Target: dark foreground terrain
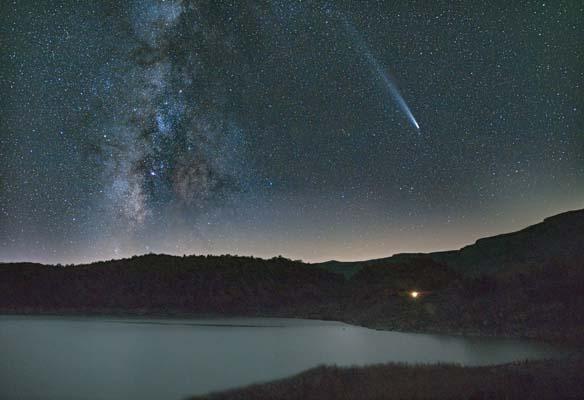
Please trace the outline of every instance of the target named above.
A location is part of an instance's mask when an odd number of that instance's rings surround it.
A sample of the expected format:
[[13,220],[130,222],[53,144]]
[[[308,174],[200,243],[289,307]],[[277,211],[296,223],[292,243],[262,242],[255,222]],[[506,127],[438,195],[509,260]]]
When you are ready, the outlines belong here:
[[220,400],[269,399],[345,400],[380,399],[554,399],[584,399],[584,359],[574,358],[569,360],[555,361],[539,361],[515,363],[489,367],[462,367],[450,365],[414,366],[395,364],[388,364],[359,368],[319,367],[286,379],[247,387],[240,389],[196,397],[192,399]]

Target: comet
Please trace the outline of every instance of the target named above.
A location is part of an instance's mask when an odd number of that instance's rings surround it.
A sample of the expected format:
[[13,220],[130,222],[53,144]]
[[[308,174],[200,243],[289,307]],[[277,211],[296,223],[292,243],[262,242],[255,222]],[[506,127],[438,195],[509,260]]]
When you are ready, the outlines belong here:
[[375,57],[361,35],[351,23],[345,18],[343,18],[344,26],[353,43],[359,52],[358,54],[364,56],[364,57],[374,72],[381,80],[400,109],[406,116],[413,127],[418,131],[420,131],[420,127],[417,121],[406,102],[401,94],[395,81],[388,72]]

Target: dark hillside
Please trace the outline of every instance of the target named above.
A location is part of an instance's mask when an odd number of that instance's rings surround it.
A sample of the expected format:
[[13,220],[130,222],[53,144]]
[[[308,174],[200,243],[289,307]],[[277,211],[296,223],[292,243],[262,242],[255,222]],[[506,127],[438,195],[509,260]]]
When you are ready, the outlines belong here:
[[437,262],[442,260],[452,267],[468,275],[478,275],[523,270],[538,266],[548,266],[555,264],[575,265],[584,261],[584,210],[577,210],[547,218],[542,222],[519,231],[477,240],[473,245],[467,246],[454,253],[450,252],[430,254]]
[[218,256],[206,256],[178,257],[162,255],[147,255],[128,259],[103,262],[86,265],[62,267],[27,264],[0,264],[0,310],[7,312],[123,312],[140,313],[161,312],[199,314],[227,314],[314,313],[318,315],[321,305],[334,298],[343,280],[340,276],[283,258],[275,258],[268,260],[246,257]]
[[348,277],[352,276],[363,267],[373,265],[386,265],[390,263],[399,263],[414,262],[419,259],[426,259],[430,258],[439,263],[444,264],[457,271],[466,275],[476,277],[487,274],[496,274],[502,272],[524,271],[534,267],[557,265],[578,265],[584,263],[584,210],[574,210],[547,218],[542,222],[515,232],[479,239],[474,244],[466,246],[459,250],[455,250],[430,253],[407,253],[399,254],[386,258],[353,262],[331,262],[315,264],[326,270],[341,273]]

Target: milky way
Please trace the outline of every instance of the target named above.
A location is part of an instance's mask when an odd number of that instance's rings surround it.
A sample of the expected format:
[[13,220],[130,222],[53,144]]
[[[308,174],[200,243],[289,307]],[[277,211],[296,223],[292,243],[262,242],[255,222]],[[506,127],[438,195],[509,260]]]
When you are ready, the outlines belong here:
[[110,125],[105,141],[100,140],[98,147],[104,168],[103,175],[105,190],[105,208],[112,211],[113,230],[140,230],[145,225],[191,222],[196,225],[198,215],[228,200],[229,196],[241,188],[245,165],[241,132],[222,111],[221,88],[211,92],[203,87],[212,82],[207,69],[214,67],[206,64],[199,52],[210,47],[215,51],[226,51],[221,42],[213,40],[214,31],[201,19],[199,5],[178,0],[161,2],[150,0],[134,2],[129,8],[131,34],[123,72],[115,88],[101,96],[101,100],[113,99],[114,109],[100,124]]
[[0,61],[0,261],[19,260],[68,263],[122,257],[151,252],[179,254],[240,254],[267,257],[280,255],[307,260],[375,258],[403,251],[428,251],[460,247],[480,237],[517,229],[564,210],[584,207],[584,108],[581,39],[584,33],[582,4],[561,0],[555,3],[509,2],[499,7],[479,2],[456,3],[440,0],[415,4],[406,2],[254,0],[136,0],[132,1],[20,0],[2,2],[0,13],[1,46]]

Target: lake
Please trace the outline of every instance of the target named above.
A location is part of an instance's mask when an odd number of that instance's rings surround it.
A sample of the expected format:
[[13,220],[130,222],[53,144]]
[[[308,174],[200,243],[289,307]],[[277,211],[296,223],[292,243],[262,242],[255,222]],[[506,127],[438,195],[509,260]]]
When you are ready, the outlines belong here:
[[293,319],[258,318],[206,319],[189,320],[175,319],[32,317],[2,316],[0,320],[0,399],[142,399],[182,399],[188,396],[286,377],[320,364],[363,365],[393,361],[413,363],[453,362],[468,365],[485,365],[524,359],[548,358],[561,355],[562,350],[548,344],[522,340],[463,337],[378,331],[337,322]]

